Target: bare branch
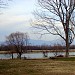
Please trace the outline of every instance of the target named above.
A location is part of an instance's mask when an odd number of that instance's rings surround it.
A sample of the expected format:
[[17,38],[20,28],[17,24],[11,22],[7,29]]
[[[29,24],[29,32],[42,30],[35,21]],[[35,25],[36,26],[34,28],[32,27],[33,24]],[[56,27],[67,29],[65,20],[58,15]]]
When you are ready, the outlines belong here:
[[[59,35],[62,39],[63,38],[66,43],[66,56],[68,56],[69,47],[71,43],[72,43],[75,36],[75,0],[38,0],[39,5],[43,8],[40,10],[46,10],[44,12],[40,11],[42,12],[39,12],[43,14],[38,14],[37,12],[38,17],[39,17],[37,21],[39,21],[39,22],[35,24],[35,28],[41,29],[42,31],[46,31],[51,34],[55,35]],[[59,22],[60,22],[62,27],[62,29],[57,25],[55,25]],[[73,29],[70,28],[73,27]],[[44,34],[45,33],[41,34],[44,35]],[[63,32],[62,30],[63,28]],[[70,40],[70,44],[69,42]],[[62,34],[63,33],[65,34]]]

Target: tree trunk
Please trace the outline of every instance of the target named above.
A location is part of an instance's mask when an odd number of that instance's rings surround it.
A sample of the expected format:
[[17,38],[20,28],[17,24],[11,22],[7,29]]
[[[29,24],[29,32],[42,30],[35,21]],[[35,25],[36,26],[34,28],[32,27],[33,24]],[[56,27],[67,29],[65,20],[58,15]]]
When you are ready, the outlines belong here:
[[13,51],[12,53],[12,60],[13,58]]
[[19,57],[21,60],[21,53],[19,53]]
[[21,59],[21,53],[19,51],[17,58]]
[[66,38],[66,57],[70,56],[69,55],[69,44],[67,36]]
[[66,20],[66,57],[70,56],[69,55],[69,19],[68,21],[69,18],[67,13]]

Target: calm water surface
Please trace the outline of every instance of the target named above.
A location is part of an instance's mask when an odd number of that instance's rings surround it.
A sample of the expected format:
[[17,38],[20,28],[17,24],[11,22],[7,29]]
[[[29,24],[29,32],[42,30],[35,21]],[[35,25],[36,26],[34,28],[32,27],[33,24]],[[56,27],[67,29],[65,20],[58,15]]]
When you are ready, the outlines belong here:
[[[44,58],[44,56],[42,52],[38,53],[28,53],[22,54],[22,57],[27,57],[28,59],[31,58],[31,59],[36,58]],[[0,59],[11,59],[11,53],[10,55],[8,54],[0,54]],[[47,54],[48,57],[54,56],[55,53],[54,52],[50,52],[48,53]],[[69,55],[75,55],[75,52],[70,52]],[[17,54],[16,53],[13,54],[15,59],[16,57],[17,59]],[[65,52],[61,52],[63,53],[58,53],[60,56],[60,54],[65,55]]]

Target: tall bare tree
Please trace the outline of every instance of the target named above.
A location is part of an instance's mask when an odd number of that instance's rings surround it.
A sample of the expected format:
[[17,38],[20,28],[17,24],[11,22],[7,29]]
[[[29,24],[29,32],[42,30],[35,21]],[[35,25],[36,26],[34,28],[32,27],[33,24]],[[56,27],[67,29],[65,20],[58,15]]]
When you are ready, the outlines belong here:
[[[40,29],[41,29],[41,31],[45,32],[41,34],[42,35],[47,34],[51,34],[60,36],[65,42],[66,46],[66,57],[70,56],[69,55],[69,47],[72,42],[73,42],[75,34],[74,30],[75,28],[75,0],[38,0],[38,2],[42,9],[40,10],[42,11],[38,10],[38,12],[35,12],[37,16],[36,15],[37,19],[35,22],[35,23],[34,27]],[[48,32],[46,34],[45,30],[46,31]]]
[[27,33],[15,32],[17,33],[11,33],[8,37],[7,35],[6,40],[7,44],[12,46],[13,48],[12,49],[16,51],[18,55],[18,56],[21,60],[21,56],[23,52],[23,47],[28,45],[29,41],[28,43],[29,38]]

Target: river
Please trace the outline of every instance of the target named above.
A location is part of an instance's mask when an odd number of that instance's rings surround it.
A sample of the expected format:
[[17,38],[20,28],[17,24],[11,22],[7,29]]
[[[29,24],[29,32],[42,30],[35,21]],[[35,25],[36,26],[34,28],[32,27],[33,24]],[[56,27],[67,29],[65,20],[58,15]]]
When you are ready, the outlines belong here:
[[[28,59],[40,58],[44,58],[44,56],[42,52],[38,53],[26,53],[22,54],[21,58],[22,57],[26,57]],[[0,59],[11,59],[12,58],[10,53],[10,55],[8,54],[0,54]],[[55,55],[55,53],[53,52],[48,52],[47,55],[47,57],[51,57]],[[58,55],[62,55],[60,54],[65,55],[65,52],[60,52],[62,53],[58,53]],[[69,55],[75,55],[75,52],[70,52]],[[17,54],[15,53],[13,54],[14,58],[17,58]]]

